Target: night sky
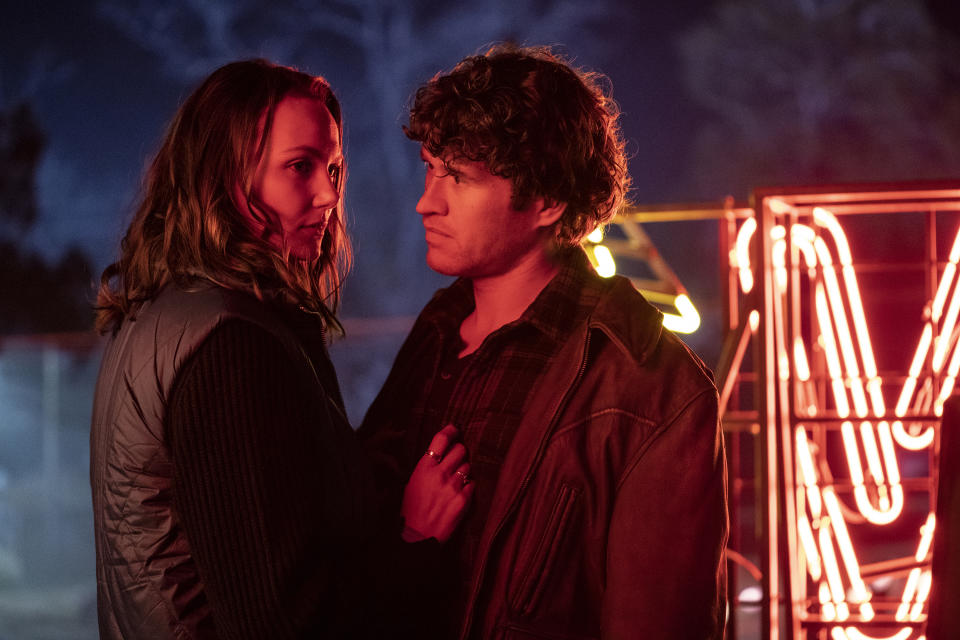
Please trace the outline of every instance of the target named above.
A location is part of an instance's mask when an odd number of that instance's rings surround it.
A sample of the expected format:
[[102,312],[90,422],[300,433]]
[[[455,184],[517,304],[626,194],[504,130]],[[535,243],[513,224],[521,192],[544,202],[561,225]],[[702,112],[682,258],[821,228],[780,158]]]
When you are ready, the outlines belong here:
[[[206,73],[227,60],[261,55],[328,77],[345,106],[350,173],[346,198],[357,263],[345,289],[344,316],[414,315],[445,280],[425,268],[422,230],[414,206],[423,184],[415,146],[401,135],[405,103],[419,83],[490,42],[509,39],[523,43],[558,45],[578,65],[608,74],[622,112],[622,124],[631,155],[632,201],[642,204],[701,202],[719,204],[728,193],[745,202],[751,188],[772,184],[953,177],[960,174],[960,97],[956,76],[921,84],[915,69],[900,74],[896,56],[913,60],[921,71],[950,52],[945,34],[957,32],[956,7],[946,0],[851,2],[847,0],[717,0],[664,3],[600,0],[591,3],[485,0],[461,9],[433,0],[410,3],[370,3],[391,26],[406,26],[410,34],[393,42],[387,54],[371,59],[350,31],[325,32],[322,15],[359,19],[351,1],[330,2],[194,2],[192,7],[245,7],[221,44],[204,40],[186,2],[150,0],[74,3],[45,0],[7,5],[0,28],[0,106],[27,99],[48,139],[38,176],[39,219],[23,241],[52,259],[75,243],[89,255],[95,275],[116,256],[144,167],[179,103]],[[715,225],[648,225],[646,229],[705,315],[707,329],[689,340],[711,363],[719,351],[719,279]],[[819,77],[828,100],[814,137],[795,130],[790,104],[806,98],[801,89],[770,86],[763,74],[782,63],[788,76],[804,74],[822,52],[831,56]],[[194,48],[166,53],[149,39],[117,25],[117,7],[129,9],[155,26],[168,10],[173,34]],[[753,111],[759,124],[755,131],[737,129],[722,121],[723,107],[709,108],[715,93]],[[711,28],[719,43],[699,60],[682,57],[681,44],[692,31]],[[868,61],[846,86],[829,87],[847,59]],[[880,145],[903,122],[902,140],[925,134],[908,157],[899,138]],[[791,16],[807,7],[821,13],[810,25],[797,24]],[[855,7],[846,23],[822,15],[843,6]],[[795,161],[811,138],[820,145],[805,165]],[[750,10],[761,18],[756,24],[730,16],[730,10]],[[691,89],[691,68],[714,78],[700,78],[701,94]],[[942,156],[921,167],[932,144]],[[939,120],[927,119],[932,108],[944,110]],[[837,139],[845,139],[848,149],[832,150]],[[874,94],[874,84],[887,89],[889,94]],[[302,28],[313,17],[312,31]]]
[[[102,6],[95,2],[44,1],[6,4],[0,30],[0,104],[9,104],[25,93],[49,139],[38,179],[41,216],[28,240],[48,255],[57,256],[69,242],[81,244],[99,268],[114,256],[145,162],[156,147],[164,126],[191,85],[161,68],[159,57],[125,35],[106,18]],[[684,97],[672,35],[705,11],[710,2],[687,2],[666,4],[648,3],[651,9],[635,8],[628,22],[615,25],[590,25],[578,33],[574,27],[563,40],[531,42],[563,45],[578,62],[609,74],[623,111],[623,123],[633,154],[634,198],[644,202],[687,200],[699,195],[684,192],[684,156],[697,121],[703,114]],[[475,33],[462,36],[462,52],[437,52],[435,71],[450,65],[487,42],[515,35],[511,33]],[[329,77],[345,102],[349,127],[356,93],[347,72],[308,62],[303,68]],[[406,201],[396,203],[396,214],[408,214],[410,225],[418,225],[413,209],[417,192],[411,190]],[[371,150],[352,145],[348,150],[352,163]],[[600,52],[608,30],[620,38]],[[283,34],[262,33],[263,42]],[[396,105],[398,124],[404,105]],[[348,203],[356,181],[348,185]],[[418,151],[410,145],[409,154],[414,157]],[[354,217],[366,215],[354,207]],[[371,258],[359,254],[358,262]],[[512,31],[524,33],[522,25]]]

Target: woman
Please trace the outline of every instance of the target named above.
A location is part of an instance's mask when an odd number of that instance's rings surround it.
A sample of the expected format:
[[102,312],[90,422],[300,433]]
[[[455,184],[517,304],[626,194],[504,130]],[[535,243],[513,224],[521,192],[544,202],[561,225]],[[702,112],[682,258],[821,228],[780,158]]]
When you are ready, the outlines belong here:
[[[350,637],[361,606],[350,582],[358,573],[358,548],[375,522],[363,509],[369,478],[345,416],[335,374],[324,344],[324,330],[342,330],[333,313],[350,254],[345,232],[342,199],[344,172],[341,108],[325,80],[263,61],[230,63],[214,72],[180,107],[147,174],[143,197],[124,239],[120,260],[105,270],[97,302],[97,329],[111,334],[97,383],[91,432],[91,468],[97,555],[98,606],[101,638],[257,638]],[[431,445],[432,453],[412,476],[404,501],[405,540],[448,537],[470,497],[464,453],[448,428]]]

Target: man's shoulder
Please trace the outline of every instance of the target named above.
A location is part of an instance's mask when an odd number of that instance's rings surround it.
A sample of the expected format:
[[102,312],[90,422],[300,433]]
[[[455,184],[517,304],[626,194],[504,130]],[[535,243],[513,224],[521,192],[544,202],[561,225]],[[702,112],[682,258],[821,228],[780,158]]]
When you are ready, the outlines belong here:
[[645,379],[659,380],[687,393],[694,393],[714,389],[713,374],[701,359],[676,335],[662,326],[663,314],[645,299],[626,278],[618,278],[609,287],[601,298],[589,320],[591,329],[602,333],[612,344],[612,349],[606,350],[606,358],[619,359],[625,375]]

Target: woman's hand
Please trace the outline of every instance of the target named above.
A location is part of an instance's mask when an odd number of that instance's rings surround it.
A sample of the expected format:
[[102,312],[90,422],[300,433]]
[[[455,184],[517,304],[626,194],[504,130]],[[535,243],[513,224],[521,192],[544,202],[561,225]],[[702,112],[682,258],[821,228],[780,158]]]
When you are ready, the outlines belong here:
[[433,437],[427,451],[418,462],[405,489],[401,509],[405,524],[402,538],[409,543],[433,537],[443,543],[450,537],[464,515],[472,495],[474,486],[470,483],[469,465],[466,461],[466,450],[463,444],[456,442],[459,434],[454,425],[447,425]]

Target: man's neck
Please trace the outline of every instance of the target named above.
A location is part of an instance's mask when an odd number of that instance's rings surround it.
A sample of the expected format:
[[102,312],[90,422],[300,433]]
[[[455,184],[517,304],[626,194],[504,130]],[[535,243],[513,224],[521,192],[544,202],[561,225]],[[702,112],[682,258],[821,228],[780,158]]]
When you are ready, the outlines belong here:
[[501,327],[519,318],[560,269],[559,265],[545,249],[528,255],[507,272],[501,275],[472,279],[472,284],[476,309],[461,323],[460,336],[466,346],[461,352],[461,357],[476,350],[486,337]]

